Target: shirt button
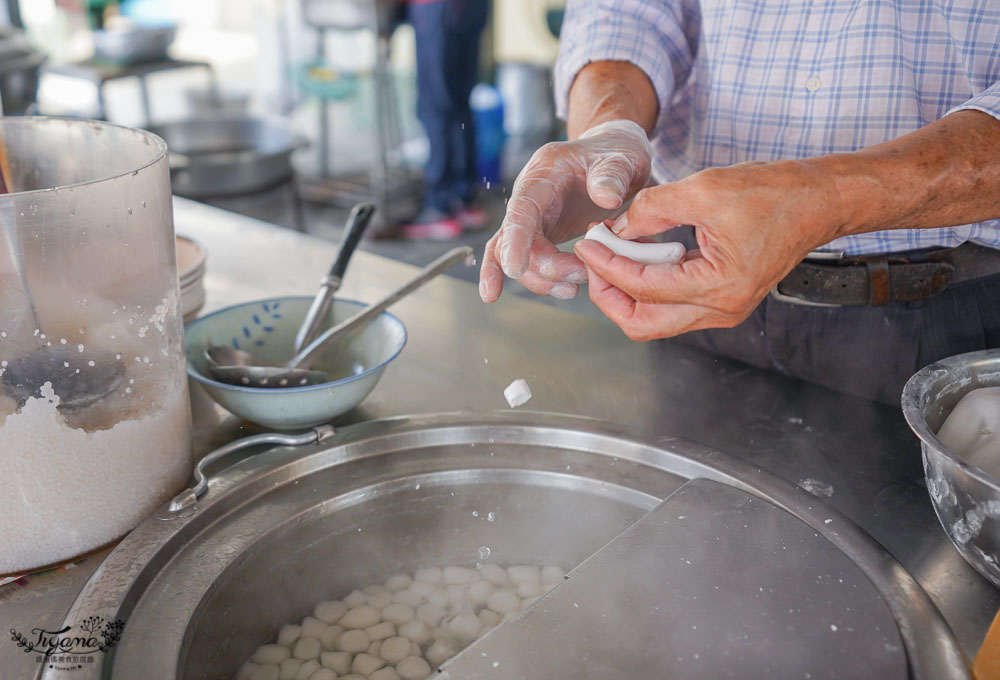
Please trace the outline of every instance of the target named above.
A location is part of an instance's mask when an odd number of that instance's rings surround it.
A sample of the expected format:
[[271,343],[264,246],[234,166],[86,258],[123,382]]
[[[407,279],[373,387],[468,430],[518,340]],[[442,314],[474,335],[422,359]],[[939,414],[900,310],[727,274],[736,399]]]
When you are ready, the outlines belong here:
[[808,91],[814,92],[820,89],[822,82],[820,78],[816,76],[810,76],[806,81],[806,87]]

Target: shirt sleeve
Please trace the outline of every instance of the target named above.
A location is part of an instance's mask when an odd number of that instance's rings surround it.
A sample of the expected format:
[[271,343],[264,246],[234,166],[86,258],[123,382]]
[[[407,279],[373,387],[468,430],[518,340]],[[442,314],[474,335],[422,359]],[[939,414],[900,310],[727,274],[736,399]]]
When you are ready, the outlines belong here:
[[999,120],[1000,120],[1000,81],[997,81],[980,93],[976,95],[959,105],[949,110],[946,115],[959,111],[966,110],[978,110],[990,115]]
[[[568,0],[560,38],[560,48],[554,74],[554,84],[557,112],[564,120],[567,116],[569,90],[578,72],[589,63],[595,61],[623,61],[631,63],[644,72],[654,86],[660,105],[661,115],[668,109],[676,87],[683,86],[691,70],[693,51],[685,32],[685,0]],[[696,31],[698,26],[686,26],[689,30]]]

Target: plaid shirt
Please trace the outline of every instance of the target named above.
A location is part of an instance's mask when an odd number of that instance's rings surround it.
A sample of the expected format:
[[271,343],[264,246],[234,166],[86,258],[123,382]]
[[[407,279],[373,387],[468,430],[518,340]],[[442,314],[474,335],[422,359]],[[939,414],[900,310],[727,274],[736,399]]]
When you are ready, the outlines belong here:
[[[707,167],[757,160],[800,158],[855,150],[901,136],[957,110],[976,109],[1000,119],[1000,0],[620,0],[568,0],[555,76],[556,97],[560,115],[566,116],[568,90],[577,72],[590,61],[614,60],[631,62],[646,73],[655,87],[661,110],[654,136],[654,177],[660,181],[676,180]],[[823,248],[854,254],[898,251],[936,246],[954,246],[968,240],[1000,249],[1000,219],[960,227],[887,231],[843,237]]]

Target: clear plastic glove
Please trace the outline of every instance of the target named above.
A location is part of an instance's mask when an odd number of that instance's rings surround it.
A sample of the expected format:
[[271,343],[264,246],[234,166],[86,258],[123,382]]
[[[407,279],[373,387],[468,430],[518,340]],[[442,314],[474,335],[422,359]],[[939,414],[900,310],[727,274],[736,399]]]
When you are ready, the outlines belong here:
[[843,234],[844,217],[850,209],[844,183],[818,158],[793,161],[753,162],[703,170],[682,180],[645,189],[636,196],[625,213],[610,228],[621,238],[629,240],[661,233],[680,225],[693,225],[698,245],[678,264],[644,264],[616,254],[596,240],[583,239],[573,248],[589,269],[589,298],[634,341],[664,338],[695,330],[733,327],[747,318],[773,287],[812,250]]
[[555,245],[585,232],[589,225],[614,215],[647,183],[650,175],[652,148],[644,131],[637,123],[627,120],[613,120],[594,126],[574,141],[549,143],[536,151],[515,182],[500,229],[487,243],[480,274],[480,295],[485,302],[497,301],[502,291],[504,273],[535,293],[569,300],[578,293],[578,285],[587,281],[587,270],[576,254],[560,252]]

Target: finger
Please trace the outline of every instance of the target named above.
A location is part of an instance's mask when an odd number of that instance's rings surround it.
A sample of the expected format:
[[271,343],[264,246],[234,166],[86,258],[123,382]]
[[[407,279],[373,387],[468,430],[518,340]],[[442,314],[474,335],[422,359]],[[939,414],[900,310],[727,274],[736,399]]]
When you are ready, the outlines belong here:
[[623,204],[639,171],[636,159],[622,152],[605,154],[589,168],[587,175],[587,188],[590,198],[600,207],[607,209],[616,209]]
[[[577,285],[587,282],[586,268],[575,254],[560,251],[543,239],[539,238],[532,249],[529,268],[522,276],[520,281],[527,288],[536,294],[549,295],[562,299],[570,299],[578,293]],[[500,236],[500,231],[487,242],[481,267],[479,288],[481,298],[488,303],[494,302],[499,298],[502,291],[504,274],[500,266],[496,252]],[[571,284],[558,286],[555,284]]]
[[[621,219],[626,217],[626,213],[624,213],[616,218],[610,218],[603,221],[603,224],[618,236],[618,232],[615,229]],[[629,240],[642,243],[657,243],[661,242],[649,236],[640,236]],[[621,223],[622,228],[627,222],[623,220]]]
[[[616,255],[605,245],[595,240],[585,238],[574,245],[574,250],[586,265],[591,276],[595,273],[611,285],[618,288],[623,288],[635,301],[644,299],[633,294],[633,289],[637,288],[636,283],[640,282],[648,265],[643,264],[622,256]],[[623,281],[632,284],[624,288],[618,284]]]
[[558,214],[562,206],[562,190],[550,175],[554,170],[550,167],[533,168],[529,165],[515,183],[512,195],[508,202],[505,216],[501,226],[498,254],[501,268],[510,278],[519,279],[529,267],[532,246],[536,237],[544,233],[547,218]]
[[736,321],[714,310],[694,305],[651,305],[638,302],[591,271],[589,283],[590,297],[594,304],[632,340],[641,341],[671,337],[687,332],[708,328],[727,327],[734,325]]
[[530,252],[530,260],[528,270],[551,282],[557,282],[578,284],[585,283],[587,279],[586,269],[583,263],[574,253],[561,251],[543,237],[537,237],[532,245]]
[[624,292],[607,282],[592,270],[588,270],[588,289],[590,299],[606,316],[620,326],[619,320],[628,320],[634,315],[637,302]]
[[528,270],[517,282],[533,293],[540,295],[544,295],[564,300],[573,299],[578,293],[578,285],[564,282],[556,282],[550,281],[540,276],[534,272]]
[[711,263],[703,257],[698,256],[676,264],[646,265],[615,254],[603,245],[592,240],[582,240],[575,245],[574,250],[588,268],[610,284],[620,289],[637,301],[654,304],[695,304],[712,307],[704,301],[716,287],[709,285],[717,276]]
[[495,302],[500,296],[503,286],[503,273],[496,255],[496,247],[500,234],[499,230],[486,244],[480,272],[479,291],[481,299],[487,303]]
[[669,230],[682,224],[697,224],[698,220],[693,219],[682,203],[683,199],[671,184],[643,189],[634,198],[627,211],[620,216],[609,227],[613,233],[622,238],[633,240],[643,236],[655,235]]

